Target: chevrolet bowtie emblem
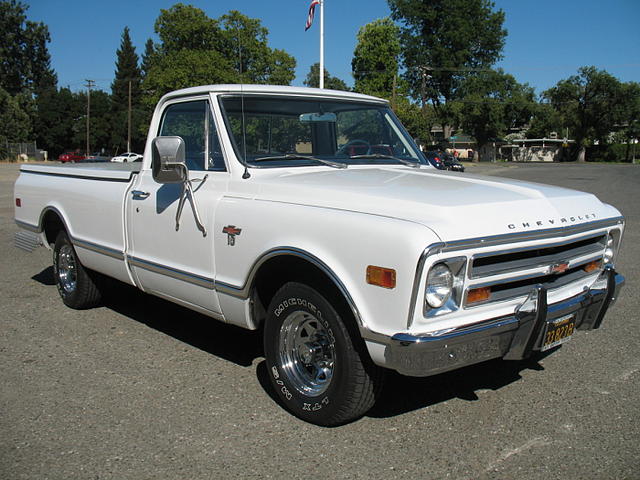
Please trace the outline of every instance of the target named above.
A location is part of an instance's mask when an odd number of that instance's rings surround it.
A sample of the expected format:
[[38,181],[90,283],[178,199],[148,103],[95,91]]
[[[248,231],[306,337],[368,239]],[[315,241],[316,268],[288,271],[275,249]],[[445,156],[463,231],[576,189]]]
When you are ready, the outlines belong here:
[[558,264],[551,265],[549,268],[548,273],[551,274],[558,274],[563,273],[568,270],[570,264],[566,263],[556,263]]
[[228,245],[233,246],[235,245],[235,236],[240,235],[242,229],[236,227],[236,226],[232,225],[228,225],[223,228],[222,233],[223,233],[227,234],[228,238]]

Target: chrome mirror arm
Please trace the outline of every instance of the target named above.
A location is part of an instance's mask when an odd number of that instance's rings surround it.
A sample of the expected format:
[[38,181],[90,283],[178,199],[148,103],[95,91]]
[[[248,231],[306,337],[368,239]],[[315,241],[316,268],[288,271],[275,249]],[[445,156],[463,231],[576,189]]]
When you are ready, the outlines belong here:
[[207,235],[206,228],[201,220],[194,195],[194,190],[191,182],[197,181],[201,182],[196,190],[200,188],[208,178],[208,173],[204,178],[200,179],[186,180],[182,185],[182,191],[176,213],[176,231],[178,231],[180,226],[180,220],[186,199],[188,198],[193,212],[196,225],[199,231],[201,231],[204,238]]

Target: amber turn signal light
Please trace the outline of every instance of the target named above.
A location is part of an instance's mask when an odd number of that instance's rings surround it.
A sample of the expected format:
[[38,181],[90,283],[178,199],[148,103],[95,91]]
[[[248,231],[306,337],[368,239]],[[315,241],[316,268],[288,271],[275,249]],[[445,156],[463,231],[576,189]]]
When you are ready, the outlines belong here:
[[485,301],[489,299],[491,295],[491,291],[490,287],[482,287],[480,288],[470,289],[467,293],[467,304],[477,303],[483,301]]
[[392,269],[368,265],[366,272],[366,280],[368,284],[379,286],[384,288],[391,289],[395,288],[396,284],[396,271]]
[[602,263],[600,260],[596,260],[588,263],[581,268],[585,271],[585,272],[590,273],[599,269],[600,269]]

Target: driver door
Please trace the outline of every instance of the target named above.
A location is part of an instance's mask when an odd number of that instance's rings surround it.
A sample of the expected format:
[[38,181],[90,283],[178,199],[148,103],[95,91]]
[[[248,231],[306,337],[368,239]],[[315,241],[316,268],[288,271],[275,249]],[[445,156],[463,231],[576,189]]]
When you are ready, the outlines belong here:
[[[158,136],[181,136],[185,142],[185,153],[189,179],[192,183],[194,203],[186,200],[178,223],[176,216],[182,192],[182,184],[159,184],[153,179],[151,167],[141,171],[127,201],[128,249],[128,260],[137,283],[144,291],[168,298],[215,317],[221,317],[221,310],[214,288],[215,270],[213,232],[215,209],[228,186],[228,173],[222,155],[210,103],[206,98],[178,101],[168,104],[163,111]],[[205,228],[206,235],[199,230],[196,220],[196,210]]]

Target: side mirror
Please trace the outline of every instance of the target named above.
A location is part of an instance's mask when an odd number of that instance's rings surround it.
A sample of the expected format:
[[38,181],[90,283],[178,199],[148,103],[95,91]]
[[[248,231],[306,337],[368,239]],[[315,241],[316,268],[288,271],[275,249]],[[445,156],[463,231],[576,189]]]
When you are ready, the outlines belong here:
[[188,177],[188,170],[185,161],[185,142],[180,136],[161,136],[153,139],[152,144],[152,174],[155,181],[162,184],[183,183],[187,181]]

